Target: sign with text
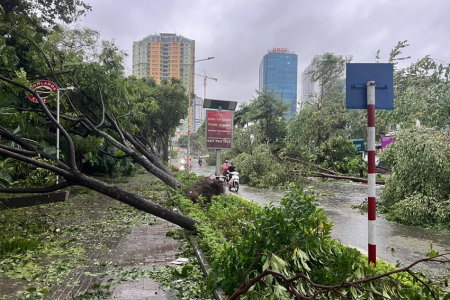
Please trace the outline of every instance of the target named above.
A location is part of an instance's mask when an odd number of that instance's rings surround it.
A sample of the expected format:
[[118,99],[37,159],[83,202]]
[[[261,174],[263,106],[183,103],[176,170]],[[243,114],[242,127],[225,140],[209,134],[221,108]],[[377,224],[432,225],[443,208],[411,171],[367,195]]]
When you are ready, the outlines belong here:
[[[42,80],[32,83],[32,86],[34,90],[40,97],[43,101],[45,103],[47,99],[51,92],[57,92],[58,88],[56,84],[50,81],[46,80]],[[34,95],[29,93],[28,98],[33,102],[38,103],[38,101]]]
[[382,150],[387,146],[395,141],[392,136],[382,136],[381,139],[381,148]]
[[227,111],[207,110],[206,119],[206,149],[225,149],[227,150],[232,149],[233,133],[233,121],[234,113],[231,111]]

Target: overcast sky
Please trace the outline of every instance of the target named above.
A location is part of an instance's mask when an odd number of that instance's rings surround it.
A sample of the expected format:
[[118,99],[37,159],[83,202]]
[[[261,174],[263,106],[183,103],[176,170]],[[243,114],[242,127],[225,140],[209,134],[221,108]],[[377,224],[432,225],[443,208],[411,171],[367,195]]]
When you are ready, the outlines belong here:
[[[120,48],[131,54],[133,42],[155,33],[176,33],[196,41],[196,59],[214,56],[213,60],[196,63],[196,70],[201,72],[205,70],[219,81],[207,81],[207,98],[230,100],[242,102],[251,100],[259,84],[259,65],[264,54],[273,47],[286,48],[298,54],[298,94],[300,94],[300,75],[315,55],[330,52],[337,54],[354,56],[353,62],[375,62],[375,53],[380,49],[382,62],[388,59],[390,50],[401,40],[407,40],[410,45],[403,54],[414,61],[428,54],[434,58],[450,62],[450,0],[254,0],[133,0],[123,1],[101,0],[84,0],[92,6],[92,11],[83,18],[79,25],[99,30],[103,39],[114,39]],[[203,78],[195,76],[195,92],[203,97]],[[132,60],[130,55],[127,61],[128,72],[131,73]]]

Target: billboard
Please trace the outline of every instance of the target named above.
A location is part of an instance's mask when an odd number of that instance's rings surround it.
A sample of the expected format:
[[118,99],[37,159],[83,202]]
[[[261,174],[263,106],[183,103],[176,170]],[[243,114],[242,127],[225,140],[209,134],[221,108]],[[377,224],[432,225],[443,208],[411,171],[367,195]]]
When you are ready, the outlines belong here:
[[388,145],[394,142],[395,141],[392,136],[382,136],[381,139],[381,148],[382,150]]
[[233,133],[233,122],[234,112],[230,111],[207,110],[206,115],[206,149],[223,149],[227,150],[232,149]]
[[358,149],[358,153],[364,153],[365,151],[365,140],[363,139],[353,139],[351,140],[350,140],[356,147]]

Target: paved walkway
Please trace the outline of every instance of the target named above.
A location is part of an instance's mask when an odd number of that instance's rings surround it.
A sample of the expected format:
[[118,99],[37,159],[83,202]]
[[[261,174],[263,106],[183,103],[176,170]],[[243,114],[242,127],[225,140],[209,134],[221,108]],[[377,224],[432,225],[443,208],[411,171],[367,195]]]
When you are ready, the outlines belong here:
[[[157,224],[149,226],[142,226],[133,228],[131,233],[123,238],[119,243],[117,250],[120,254],[120,259],[123,265],[131,267],[136,266],[151,268],[155,265],[168,265],[171,261],[175,260],[175,254],[181,252],[177,249],[181,244],[177,241],[171,238],[166,237],[166,232],[179,227],[158,217]],[[126,283],[116,286],[114,290],[111,299],[120,300],[153,300],[176,299],[176,298],[159,289],[159,284],[148,278],[144,278],[137,282]]]
[[[110,251],[106,251],[99,249],[93,250],[90,254],[88,260],[109,261],[116,265],[129,268],[138,267],[144,267],[151,270],[154,266],[170,265],[170,262],[176,260],[175,255],[181,251],[177,248],[182,245],[176,240],[165,236],[168,231],[179,227],[158,217],[155,225],[143,225],[129,229],[122,233],[121,237],[113,240],[105,241]],[[148,278],[143,278],[139,281],[135,282],[125,282],[112,288],[112,296],[108,299],[115,300],[155,300],[176,299],[176,297],[170,295],[160,289],[158,283]],[[80,284],[76,286],[66,286],[52,295],[52,299],[63,300],[92,290],[90,288],[93,284],[106,281],[109,278],[95,277],[83,274],[86,272],[94,273],[101,271],[102,267],[91,265],[87,268],[81,268],[76,270],[73,275]]]
[[[109,277],[92,275],[105,272],[106,266],[98,263],[106,262],[115,266],[127,268],[142,267],[150,269],[155,266],[168,265],[176,259],[175,254],[182,252],[177,248],[181,247],[181,242],[165,236],[169,230],[180,228],[178,226],[157,217],[155,224],[138,226],[130,228],[116,228],[113,234],[102,235],[100,231],[97,235],[95,227],[95,222],[107,219],[106,211],[111,208],[116,208],[119,215],[124,204],[97,193],[82,197],[70,197],[68,205],[60,208],[51,205],[40,207],[39,214],[53,215],[58,212],[75,212],[69,216],[56,218],[57,227],[69,224],[92,226],[94,240],[87,239],[82,241],[87,252],[86,260],[70,273],[64,283],[52,287],[54,294],[47,296],[53,300],[64,300],[88,292],[93,292],[92,285],[107,281]],[[175,299],[177,298],[159,289],[159,284],[151,279],[144,278],[137,282],[124,282],[111,288],[112,295],[110,300],[156,300]],[[33,287],[33,282],[20,279],[10,279],[2,278],[0,282],[0,299],[7,295],[9,299],[14,299],[17,292]],[[122,185],[130,189],[137,189],[147,186],[153,177],[146,175],[141,175]]]

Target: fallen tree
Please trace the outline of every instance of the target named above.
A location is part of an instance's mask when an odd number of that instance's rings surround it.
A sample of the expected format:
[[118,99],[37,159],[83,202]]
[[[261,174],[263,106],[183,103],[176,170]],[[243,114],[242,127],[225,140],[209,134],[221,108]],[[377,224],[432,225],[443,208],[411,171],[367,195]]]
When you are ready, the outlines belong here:
[[[194,230],[198,222],[190,218],[181,215],[127,191],[88,176],[82,173],[77,166],[75,156],[75,147],[71,137],[65,128],[55,119],[55,114],[49,110],[40,96],[33,90],[25,85],[0,75],[0,80],[21,88],[25,90],[36,98],[40,106],[40,110],[60,132],[68,146],[69,156],[63,161],[47,153],[35,146],[27,139],[22,138],[0,124],[0,136],[6,140],[13,142],[20,147],[8,147],[0,144],[0,156],[8,157],[42,168],[49,170],[65,179],[65,182],[49,187],[32,189],[32,193],[47,192],[51,190],[55,190],[72,185],[79,185],[93,190],[178,225],[189,230]],[[100,95],[102,106],[102,117],[100,122],[95,124],[92,119],[85,115],[80,115],[76,117],[61,116],[61,118],[70,122],[84,129],[83,136],[95,135],[101,137],[122,151],[136,163],[142,166],[149,172],[174,189],[180,189],[182,185],[159,160],[156,156],[131,135],[121,128],[116,118],[107,113],[104,104],[99,86]],[[28,191],[23,189],[2,188],[0,192],[9,193]],[[120,136],[119,140],[102,130],[106,128],[114,131]]]
[[[280,159],[283,163],[287,165],[288,164],[284,161],[286,160],[290,160],[301,163],[301,164],[305,164],[311,167],[319,170],[323,172],[319,172],[315,171],[307,172],[306,173],[302,171],[304,176],[317,177],[337,179],[348,180],[355,182],[362,182],[367,183],[368,180],[365,178],[350,176],[343,175],[336,172],[316,165],[312,163],[297,159],[282,157],[280,155],[276,155],[278,159]],[[384,181],[378,180],[377,179],[376,184],[384,185],[385,183]],[[290,172],[297,173],[301,171],[295,170],[291,170],[292,171]],[[326,172],[328,173],[322,173]]]

